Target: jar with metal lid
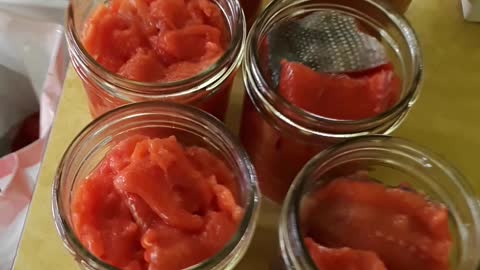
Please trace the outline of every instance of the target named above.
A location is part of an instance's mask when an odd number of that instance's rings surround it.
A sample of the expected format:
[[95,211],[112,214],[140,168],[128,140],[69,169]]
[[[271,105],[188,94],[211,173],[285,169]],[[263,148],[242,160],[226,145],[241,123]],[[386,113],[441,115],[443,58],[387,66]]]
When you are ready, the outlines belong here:
[[[99,169],[109,175],[108,166],[117,166],[111,154],[105,168],[104,164],[105,158],[120,143],[139,135],[162,139],[173,135],[185,149],[202,148],[207,150],[223,162],[231,173],[234,184],[228,186],[238,206],[242,209],[237,228],[229,240],[215,255],[187,269],[229,269],[234,267],[244,255],[252,239],[259,211],[259,194],[255,172],[246,153],[231,133],[226,130],[222,123],[210,115],[197,109],[179,104],[158,102],[143,102],[128,105],[112,110],[93,121],[75,138],[64,154],[57,171],[53,186],[53,212],[57,230],[67,249],[84,269],[118,269],[92,254],[92,241],[88,240],[89,246],[85,246],[85,238],[79,235],[79,227],[79,211],[73,205],[78,198],[82,199],[77,191],[94,178],[87,178]],[[148,230],[142,226],[157,226],[158,222],[142,224],[142,211],[141,204],[132,204],[128,211],[132,213],[132,226],[126,226],[118,235],[140,230],[143,248],[155,239],[145,240]],[[129,196],[122,202],[112,199],[112,193],[126,195],[115,188],[114,193],[104,191],[103,200],[110,202],[110,209],[118,209],[120,204],[130,204],[134,198]],[[216,227],[226,225],[205,223],[205,228],[192,235],[200,240],[207,225],[214,229],[214,236],[223,232]],[[186,193],[196,197],[180,187],[172,187],[167,184],[164,190],[170,190],[176,196]],[[110,212],[103,222],[107,222],[111,227],[115,220],[114,212]],[[208,158],[198,163],[192,163],[194,167],[208,165],[212,159]],[[170,230],[172,237],[182,232],[177,226]],[[163,149],[156,149],[168,159],[173,156]],[[216,173],[209,181],[217,181],[221,183],[222,179]],[[167,252],[162,253],[165,257],[170,255],[179,260],[178,255]],[[139,258],[149,257],[146,250]],[[94,197],[94,194],[82,193],[87,197]],[[204,215],[206,219],[209,214],[197,213],[193,215]],[[127,269],[146,269],[136,265],[136,267]],[[163,228],[171,223],[164,221]],[[121,242],[111,240],[119,246]],[[211,170],[220,170],[218,166]],[[159,260],[153,256],[150,260]],[[139,240],[134,244],[140,246]],[[139,196],[140,200],[147,197]],[[173,200],[170,205],[178,202]],[[174,171],[168,171],[174,176]],[[89,202],[99,204],[99,201]],[[86,202],[82,207],[88,207]],[[216,166],[214,162],[209,166]],[[162,181],[159,177],[154,179]],[[139,176],[136,181],[141,181]]]
[[[414,31],[406,20],[398,13],[374,0],[351,1],[347,0],[307,0],[303,1],[289,0],[279,0],[271,3],[258,18],[247,37],[246,52],[243,69],[244,84],[247,93],[244,104],[240,134],[241,140],[252,160],[259,176],[260,187],[264,195],[276,202],[282,201],[294,177],[308,160],[323,149],[346,139],[369,134],[389,134],[400,125],[417,99],[422,75],[422,60],[419,45]],[[382,89],[385,81],[389,86]]]
[[[278,232],[282,258],[275,262],[275,269],[317,269],[316,264],[324,263],[332,253],[341,257],[348,253],[356,255],[345,258],[353,264],[366,266],[359,261],[363,255],[363,263],[373,260],[377,256],[386,265],[386,269],[418,269],[411,266],[414,261],[425,263],[420,269],[441,269],[476,270],[480,264],[480,208],[476,194],[467,179],[449,163],[430,151],[403,139],[377,135],[352,139],[325,150],[308,162],[295,179],[283,205]],[[313,253],[309,236],[323,246],[317,249],[324,252],[322,259]],[[366,192],[371,192],[377,196],[367,196]],[[330,210],[322,211],[326,206]],[[347,226],[351,230],[345,232]],[[338,231],[344,232],[339,236]]]
[[190,1],[182,6],[176,6],[175,2],[159,0],[155,1],[137,1],[115,0],[111,1],[71,0],[67,13],[66,36],[72,64],[80,78],[87,94],[91,114],[94,118],[116,107],[129,103],[145,101],[165,101],[193,105],[201,108],[221,119],[224,118],[234,77],[243,57],[244,44],[246,33],[246,24],[243,12],[237,0],[201,1]]

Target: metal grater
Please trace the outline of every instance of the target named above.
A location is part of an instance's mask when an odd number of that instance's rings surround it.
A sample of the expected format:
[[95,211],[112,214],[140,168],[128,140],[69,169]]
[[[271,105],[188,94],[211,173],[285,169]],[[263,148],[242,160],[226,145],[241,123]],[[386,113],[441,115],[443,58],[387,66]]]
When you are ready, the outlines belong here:
[[267,37],[268,47],[268,67],[272,75],[275,87],[278,83],[280,74],[280,63],[283,59],[302,63],[318,72],[331,73],[347,73],[368,70],[384,64],[388,61],[384,46],[375,38],[359,30],[355,18],[333,11],[317,11],[299,20],[284,22],[269,32]]

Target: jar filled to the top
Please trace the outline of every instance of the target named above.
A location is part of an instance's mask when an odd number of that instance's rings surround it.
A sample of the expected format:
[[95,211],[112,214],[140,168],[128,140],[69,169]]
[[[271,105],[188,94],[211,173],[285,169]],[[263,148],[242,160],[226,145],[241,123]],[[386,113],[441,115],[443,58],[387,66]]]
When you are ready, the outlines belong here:
[[197,106],[220,118],[224,117],[234,76],[242,58],[246,29],[245,18],[238,0],[137,0],[133,1],[127,0],[95,1],[91,0],[72,0],[68,12],[66,35],[73,66],[81,78],[89,100],[90,110],[94,117],[123,104],[149,100],[158,100],[192,105]]
[[390,6],[377,1],[367,0],[354,1],[350,0],[279,0],[271,3],[255,22],[247,39],[244,72],[244,81],[248,95],[245,100],[241,130],[241,138],[255,165],[263,194],[277,202],[282,201],[294,177],[305,163],[318,152],[329,146],[345,139],[368,134],[388,134],[399,126],[417,98],[422,71],[422,63],[419,45],[413,30],[406,20]]
[[246,153],[231,133],[214,117],[195,108],[179,104],[159,102],[144,102],[126,105],[113,110],[96,119],[84,129],[79,134],[67,149],[58,167],[53,187],[52,201],[55,224],[64,245],[84,270],[214,270],[233,269],[242,258],[251,243],[259,211],[259,195],[255,172]]

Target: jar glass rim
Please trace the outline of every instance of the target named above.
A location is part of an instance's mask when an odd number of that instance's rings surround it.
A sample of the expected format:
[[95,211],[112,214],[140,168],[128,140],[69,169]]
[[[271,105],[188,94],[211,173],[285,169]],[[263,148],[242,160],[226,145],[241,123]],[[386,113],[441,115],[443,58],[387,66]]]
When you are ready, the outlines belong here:
[[108,128],[109,124],[118,115],[133,112],[139,113],[138,110],[142,110],[150,114],[154,113],[155,109],[167,110],[182,114],[182,116],[195,115],[195,120],[207,125],[209,129],[213,133],[218,134],[225,138],[233,149],[238,157],[236,163],[242,167],[243,173],[248,183],[247,195],[244,208],[245,212],[241,222],[235,234],[229,242],[215,255],[195,265],[185,268],[187,270],[204,270],[211,269],[235,252],[243,241],[250,241],[251,237],[248,233],[253,234],[259,212],[260,196],[256,173],[251,163],[247,154],[233,135],[220,121],[207,113],[195,108],[180,104],[156,101],[145,101],[147,102],[133,103],[119,107],[108,112],[91,122],[77,135],[69,145],[63,155],[56,172],[52,189],[52,210],[56,228],[58,233],[63,239],[64,244],[69,251],[81,257],[81,259],[89,264],[104,270],[118,270],[115,267],[99,259],[84,247],[69,224],[68,219],[65,215],[65,211],[60,194],[64,175],[64,169],[72,155],[75,155],[75,150],[92,134],[97,134]]
[[[288,250],[287,245],[291,245],[295,250],[299,250],[303,254],[309,254],[306,247],[303,242],[301,233],[300,222],[300,207],[304,192],[307,188],[308,183],[319,169],[324,168],[327,170],[336,166],[328,167],[332,160],[343,155],[348,155],[355,144],[355,151],[370,150],[376,148],[384,150],[391,146],[397,147],[396,151],[400,151],[405,155],[412,154],[421,155],[423,159],[432,165],[435,168],[439,169],[441,173],[448,177],[462,195],[465,195],[464,200],[472,214],[473,221],[478,228],[473,228],[475,231],[474,239],[471,239],[476,246],[480,246],[480,203],[475,199],[471,199],[475,197],[474,189],[464,176],[454,167],[447,161],[434,152],[405,139],[383,135],[370,135],[351,139],[330,147],[319,153],[309,161],[297,175],[286,197],[286,202],[282,208],[281,213],[279,231],[278,231],[281,244],[282,250]],[[312,258],[308,255],[298,261],[302,266],[309,267],[304,269],[316,269]],[[480,255],[476,255],[476,264],[480,263]],[[285,235],[287,231],[293,235],[290,237]],[[467,268],[461,268],[457,270],[474,270]],[[359,144],[366,144],[360,147]]]
[[[274,113],[284,122],[295,127],[309,133],[332,137],[345,138],[356,137],[370,133],[362,131],[342,134],[338,134],[326,132],[320,132],[314,127],[319,126],[338,125],[344,127],[349,127],[372,124],[392,117],[402,118],[402,113],[406,108],[410,108],[416,101],[420,92],[420,86],[423,75],[423,67],[422,56],[418,39],[415,32],[409,22],[400,14],[381,3],[371,0],[362,0],[376,9],[388,18],[402,34],[406,41],[412,62],[413,75],[406,91],[406,93],[399,102],[384,112],[373,117],[357,120],[345,120],[326,117],[306,111],[291,104],[275,91],[272,91],[269,85],[262,74],[261,68],[260,57],[257,48],[260,43],[263,34],[262,29],[277,22],[274,18],[284,19],[284,16],[280,17],[287,8],[309,2],[309,0],[298,1],[290,0],[281,0],[277,1],[272,1],[265,9],[253,25],[247,37],[245,63],[243,69],[244,75],[244,82],[246,86],[247,93],[252,97],[257,97],[261,99],[263,103],[268,103],[269,106],[268,110],[274,110]],[[286,110],[302,118],[315,128],[307,128],[301,123],[299,124],[291,120],[279,111],[276,107]],[[328,9],[341,7],[347,9],[352,12],[360,12],[337,4],[321,2],[309,5],[309,9],[318,8],[323,8]],[[249,84],[256,85],[252,87],[248,87]],[[369,127],[376,127],[374,124]]]
[[[214,88],[228,77],[241,63],[244,53],[244,48],[246,37],[246,26],[245,17],[238,1],[226,0],[232,3],[232,7],[238,15],[237,21],[224,20],[229,26],[231,36],[228,47],[220,58],[206,69],[199,73],[191,77],[177,81],[163,83],[149,82],[144,82],[127,79],[115,73],[111,72],[98,63],[88,52],[84,46],[81,37],[81,33],[77,33],[73,4],[71,0],[67,10],[66,27],[66,39],[70,49],[75,50],[81,62],[80,64],[96,75],[103,74],[106,81],[110,84],[116,86],[115,91],[119,91],[121,95],[133,95],[153,97],[166,97],[193,94],[203,90],[208,87]],[[179,91],[176,89],[188,85],[187,89]],[[222,76],[215,76],[218,71],[223,71]],[[195,85],[199,82],[204,82],[199,85]],[[226,66],[230,67],[224,68]]]

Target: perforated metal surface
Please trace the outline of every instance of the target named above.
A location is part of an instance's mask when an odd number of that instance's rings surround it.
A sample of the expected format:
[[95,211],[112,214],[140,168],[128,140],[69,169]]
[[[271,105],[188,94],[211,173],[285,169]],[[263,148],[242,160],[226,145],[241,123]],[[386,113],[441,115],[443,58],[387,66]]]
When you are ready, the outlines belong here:
[[280,63],[283,59],[302,63],[318,72],[335,73],[346,73],[367,70],[384,64],[388,61],[384,47],[377,39],[360,30],[355,18],[347,16],[335,11],[318,11],[298,20],[281,23],[267,35],[269,67],[274,83],[278,83],[280,68]]

